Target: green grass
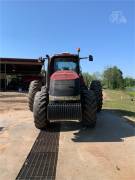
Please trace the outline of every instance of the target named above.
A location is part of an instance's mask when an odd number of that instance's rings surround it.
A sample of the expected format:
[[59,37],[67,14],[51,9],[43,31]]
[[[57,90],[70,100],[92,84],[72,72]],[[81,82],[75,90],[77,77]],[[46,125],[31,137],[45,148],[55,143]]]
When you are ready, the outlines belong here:
[[135,91],[128,91],[127,94],[131,97],[135,98]]
[[128,116],[135,119],[135,92],[124,91],[118,90],[104,90],[106,97],[106,99],[104,101],[103,108],[107,109],[111,109],[120,114],[120,115],[127,116]]

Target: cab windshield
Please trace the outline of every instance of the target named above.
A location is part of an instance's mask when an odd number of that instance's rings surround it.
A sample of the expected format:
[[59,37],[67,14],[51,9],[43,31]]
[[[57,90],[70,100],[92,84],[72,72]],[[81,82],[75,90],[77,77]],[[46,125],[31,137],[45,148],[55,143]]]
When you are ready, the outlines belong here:
[[54,60],[54,71],[69,70],[77,72],[77,61],[69,58],[58,58]]

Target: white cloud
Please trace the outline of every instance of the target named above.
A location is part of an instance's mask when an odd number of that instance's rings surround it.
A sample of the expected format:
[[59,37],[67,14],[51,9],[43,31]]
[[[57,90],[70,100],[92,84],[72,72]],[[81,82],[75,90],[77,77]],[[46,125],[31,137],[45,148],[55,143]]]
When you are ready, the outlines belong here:
[[127,20],[125,16],[124,16],[122,11],[112,11],[112,12],[109,17],[110,22],[116,24],[126,24],[127,22]]

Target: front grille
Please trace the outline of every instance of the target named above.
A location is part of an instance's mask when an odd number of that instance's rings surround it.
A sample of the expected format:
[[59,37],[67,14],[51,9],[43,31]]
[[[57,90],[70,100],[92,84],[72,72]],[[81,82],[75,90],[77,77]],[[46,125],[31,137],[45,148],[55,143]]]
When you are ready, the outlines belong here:
[[79,103],[64,103],[66,104],[62,103],[49,103],[48,106],[48,119],[51,120],[75,120],[79,119],[77,120],[81,119],[81,104]]

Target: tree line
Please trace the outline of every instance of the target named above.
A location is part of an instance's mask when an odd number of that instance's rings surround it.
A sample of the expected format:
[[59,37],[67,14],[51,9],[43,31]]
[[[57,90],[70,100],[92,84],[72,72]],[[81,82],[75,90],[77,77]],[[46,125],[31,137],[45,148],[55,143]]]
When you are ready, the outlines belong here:
[[90,82],[93,80],[99,80],[101,81],[104,88],[113,89],[123,89],[127,87],[135,87],[135,79],[131,77],[125,77],[124,79],[123,74],[123,72],[116,66],[112,66],[114,67],[109,67],[105,69],[103,73],[101,74],[97,72],[93,74],[89,74],[88,72],[84,72],[83,74],[84,80],[87,86],[89,86]]

